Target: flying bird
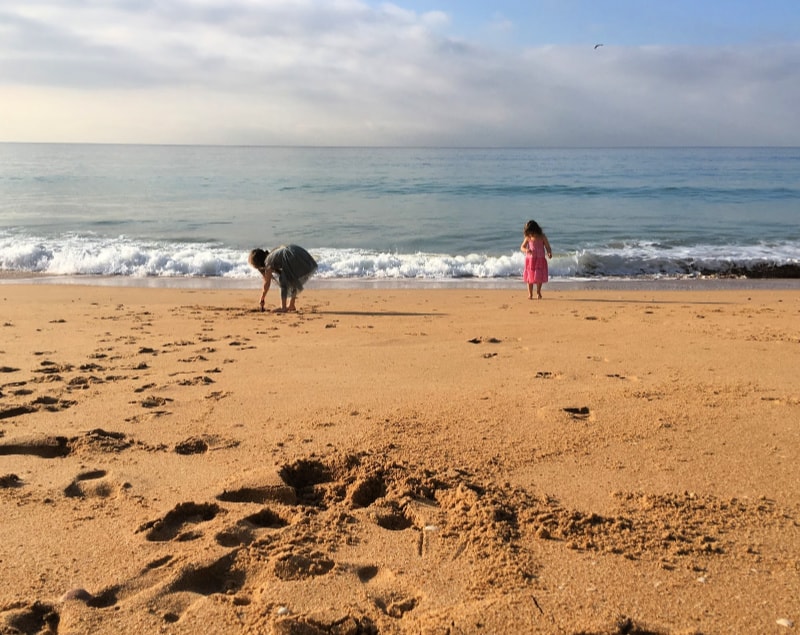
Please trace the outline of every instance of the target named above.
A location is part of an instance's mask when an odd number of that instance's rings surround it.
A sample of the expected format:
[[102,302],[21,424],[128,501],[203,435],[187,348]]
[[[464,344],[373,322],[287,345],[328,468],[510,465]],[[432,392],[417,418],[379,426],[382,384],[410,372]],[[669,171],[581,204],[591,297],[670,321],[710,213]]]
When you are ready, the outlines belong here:
[[599,48],[600,47],[604,45],[601,43],[599,43],[595,45],[594,48],[595,49]]

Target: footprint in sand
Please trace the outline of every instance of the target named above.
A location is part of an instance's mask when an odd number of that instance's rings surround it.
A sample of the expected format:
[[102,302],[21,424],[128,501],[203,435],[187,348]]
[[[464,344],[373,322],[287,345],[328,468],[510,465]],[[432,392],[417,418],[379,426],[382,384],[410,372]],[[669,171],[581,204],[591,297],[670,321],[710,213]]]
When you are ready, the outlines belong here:
[[252,503],[263,504],[269,502],[275,502],[287,505],[297,505],[297,493],[294,487],[286,483],[277,470],[265,470],[234,480],[216,497],[218,501],[237,503]]
[[203,439],[196,437],[191,437],[176,444],[174,451],[178,454],[183,455],[203,454],[209,450],[209,444]]
[[396,501],[386,501],[380,504],[376,504],[372,510],[371,517],[379,527],[391,531],[401,531],[414,527],[413,520],[407,516],[403,508]]
[[159,397],[155,396],[149,396],[140,402],[141,406],[148,409],[157,408],[166,404],[174,400],[170,398]]
[[322,620],[308,616],[284,616],[284,611],[289,612],[284,606],[278,609],[280,617],[273,624],[273,632],[284,634],[305,634],[312,635],[332,633],[348,633],[359,634],[378,633],[379,629],[369,617],[363,616],[355,616],[347,614],[333,619]]
[[590,409],[585,406],[580,407],[566,407],[562,409],[569,414],[570,414],[573,419],[587,419],[590,415]]
[[195,342],[190,340],[182,340],[169,343],[164,345],[165,348],[174,347],[182,347],[191,346],[195,345]]
[[535,378],[540,379],[551,379],[555,377],[554,373],[553,373],[549,371],[537,371]]
[[179,504],[171,510],[162,518],[147,522],[137,529],[137,533],[145,531],[147,541],[163,542],[172,540],[181,541],[193,540],[200,537],[201,533],[193,529],[185,529],[185,527],[197,525],[212,520],[222,511],[219,506],[213,503],[202,503],[187,502]]
[[783,406],[790,405],[796,405],[800,404],[800,397],[786,396],[782,397],[772,396],[767,397],[762,397],[761,400],[765,402],[773,403],[778,404]]
[[0,489],[10,489],[17,488],[21,487],[23,483],[19,476],[13,473],[0,476]]
[[383,597],[372,598],[378,608],[379,608],[390,617],[397,618],[402,618],[404,614],[416,608],[418,601],[415,597],[407,597],[402,594],[390,593]]
[[73,480],[64,490],[64,495],[71,498],[110,498],[122,492],[130,487],[130,483],[124,483],[120,485],[113,483],[108,477],[108,472],[101,469],[90,470],[79,473]]
[[381,570],[376,566],[369,565],[357,568],[355,572],[359,579],[366,587],[368,596],[375,606],[388,616],[394,618],[401,618],[406,613],[416,608],[420,599],[398,588],[397,576],[387,569]]
[[606,375],[608,378],[617,379],[633,382],[637,382],[639,381],[638,377],[634,376],[629,376],[615,373]]
[[93,384],[98,384],[105,383],[103,379],[93,375],[81,376],[72,378],[67,384],[67,390],[71,392],[75,390],[86,390]]
[[16,406],[7,408],[0,410],[0,419],[10,418],[32,413],[37,411],[38,409],[32,406],[26,405],[21,406]]
[[209,377],[205,376],[197,376],[193,378],[181,380],[176,383],[181,386],[186,386],[207,385],[215,383],[214,380]]
[[37,456],[41,458],[61,458],[69,455],[74,452],[119,452],[132,446],[133,442],[122,433],[108,432],[101,429],[95,429],[81,436],[69,438],[62,436],[33,436],[10,439],[0,441],[0,455],[24,455]]
[[245,517],[242,522],[257,528],[266,529],[278,529],[288,525],[289,521],[269,508],[265,508],[260,511]]
[[93,371],[98,372],[102,372],[106,370],[103,366],[92,362],[92,363],[83,364],[79,366],[79,370],[85,372],[89,372]]
[[45,410],[49,412],[55,412],[66,409],[76,404],[77,402],[49,396],[42,396],[35,399],[32,403],[33,406],[40,406]]
[[70,364],[59,364],[50,360],[43,360],[40,364],[40,368],[33,371],[33,372],[48,375],[52,375],[64,372],[68,372],[72,371],[74,367]]
[[385,496],[387,492],[387,488],[383,476],[379,473],[375,473],[358,478],[349,488],[345,498],[349,503],[352,508],[366,508]]
[[95,595],[83,588],[73,588],[66,592],[59,598],[59,602],[63,603],[76,601],[81,602],[92,608],[108,608],[118,603],[117,592],[118,590],[115,586],[105,590],[99,594]]
[[113,604],[132,597],[154,586],[158,588],[148,592],[155,595],[148,602],[148,611],[159,615],[166,624],[177,622],[197,601],[196,596],[227,595],[234,596],[245,584],[245,572],[236,566],[236,554],[232,553],[207,563],[189,565],[178,569],[177,574],[171,574],[167,571],[162,571],[160,575],[165,573],[172,578],[165,582],[153,580],[158,574],[159,568],[172,562],[172,556],[166,556],[152,563],[139,575],[130,580],[125,584],[111,589],[113,596]]
[[57,633],[60,618],[59,613],[53,605],[44,602],[36,601],[29,605],[20,607],[16,606],[10,610],[0,613],[0,633],[18,634]]
[[105,430],[98,428],[89,431],[82,436],[71,438],[69,442],[70,449],[76,453],[117,453],[132,447],[134,445],[134,441],[127,437],[124,433]]
[[279,476],[284,483],[295,490],[298,503],[316,507],[324,505],[325,498],[329,485],[335,480],[332,468],[321,461],[312,459],[303,459],[284,466],[280,469]]
[[493,344],[497,344],[503,342],[499,338],[491,337],[485,340],[481,337],[475,337],[467,341],[468,343],[479,344],[485,342]]
[[241,589],[245,582],[245,572],[236,566],[236,552],[226,555],[207,565],[191,568],[182,572],[168,587],[168,591],[175,593],[186,591],[206,596],[214,594],[232,594]]
[[378,574],[379,570],[378,566],[372,565],[365,565],[367,566],[358,567],[356,570],[356,574],[362,583],[366,583],[373,579]]
[[25,437],[0,441],[0,455],[22,455],[37,456],[41,458],[60,458],[68,455],[71,451],[69,445],[68,439],[63,436],[44,436],[42,437]]
[[322,553],[315,551],[300,553],[293,551],[281,553],[275,556],[272,561],[273,572],[277,578],[283,581],[289,581],[302,580],[327,574],[334,568],[335,562]]
[[289,525],[289,521],[276,512],[268,508],[263,508],[261,511],[251,514],[239,521],[236,525],[217,534],[216,539],[217,543],[224,547],[232,548],[252,543],[261,532],[280,529]]
[[181,358],[177,361],[183,363],[204,362],[208,361],[209,359],[202,355],[199,354],[194,356],[186,358]]

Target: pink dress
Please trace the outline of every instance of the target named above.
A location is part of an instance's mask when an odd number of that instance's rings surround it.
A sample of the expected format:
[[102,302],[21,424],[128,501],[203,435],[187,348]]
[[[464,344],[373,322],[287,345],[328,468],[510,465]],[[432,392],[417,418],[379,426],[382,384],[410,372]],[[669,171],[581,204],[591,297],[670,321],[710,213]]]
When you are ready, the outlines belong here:
[[523,276],[524,282],[531,284],[538,284],[548,282],[548,266],[544,242],[541,240],[528,239],[528,247],[534,253],[527,253],[526,256]]

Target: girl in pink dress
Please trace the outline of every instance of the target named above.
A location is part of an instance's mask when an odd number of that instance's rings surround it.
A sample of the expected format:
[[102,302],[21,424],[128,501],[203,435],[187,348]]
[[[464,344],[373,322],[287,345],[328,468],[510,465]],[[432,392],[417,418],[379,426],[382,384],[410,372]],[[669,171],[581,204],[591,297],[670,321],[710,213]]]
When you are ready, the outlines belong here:
[[533,289],[535,284],[538,299],[542,298],[541,290],[542,284],[548,282],[549,276],[547,258],[552,258],[551,247],[547,238],[536,221],[531,220],[526,223],[524,230],[524,239],[519,250],[526,254],[523,280],[527,283],[529,294],[529,299],[533,299]]

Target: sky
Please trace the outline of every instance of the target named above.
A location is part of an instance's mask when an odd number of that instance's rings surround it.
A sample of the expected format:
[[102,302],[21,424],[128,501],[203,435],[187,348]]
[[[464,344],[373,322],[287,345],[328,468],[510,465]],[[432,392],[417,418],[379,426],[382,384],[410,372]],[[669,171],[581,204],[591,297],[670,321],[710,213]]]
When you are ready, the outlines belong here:
[[361,0],[4,0],[0,5],[0,142],[64,142],[330,146],[567,147],[650,146],[800,146],[800,0],[400,0],[390,3]]

